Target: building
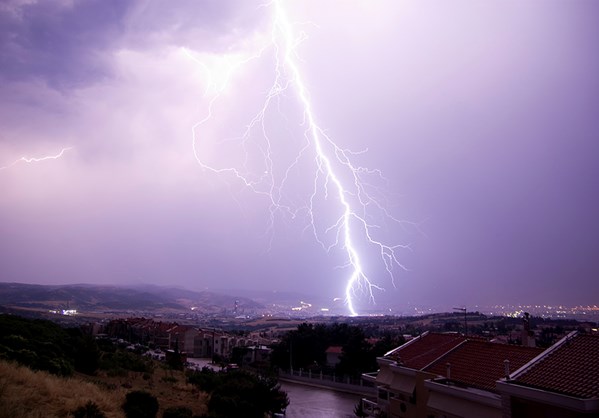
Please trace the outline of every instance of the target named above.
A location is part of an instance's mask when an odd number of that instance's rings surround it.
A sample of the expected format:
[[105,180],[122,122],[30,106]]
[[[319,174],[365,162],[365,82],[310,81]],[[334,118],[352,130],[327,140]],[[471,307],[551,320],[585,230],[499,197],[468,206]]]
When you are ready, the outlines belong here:
[[380,367],[379,372],[363,375],[363,379],[376,383],[378,390],[377,402],[366,402],[368,410],[385,412],[389,417],[396,418],[477,417],[501,417],[501,396],[496,392],[495,382],[505,375],[505,365],[509,363],[516,367],[522,366],[539,354],[541,349],[492,343],[478,338],[468,338],[458,334],[429,333],[427,332],[392,351],[377,360]]
[[439,418],[582,418],[599,417],[599,335],[574,331],[548,349],[494,343],[476,338],[467,338],[454,334],[442,334],[426,333],[388,353],[378,360],[380,371],[362,376],[378,385],[378,400],[365,402],[367,411],[373,416],[380,410],[392,418],[406,417]]
[[272,350],[265,346],[247,346],[244,354],[242,358],[242,365],[250,365],[258,363],[264,363],[268,361],[270,357]]
[[341,346],[330,346],[325,350],[326,356],[326,365],[330,367],[334,367],[335,366],[340,362],[340,358],[342,354],[343,351]]
[[574,331],[534,359],[497,383],[497,389],[503,396],[504,418],[548,418],[552,417],[569,418],[586,418],[599,416],[599,334],[584,334]]
[[162,322],[144,318],[112,319],[105,327],[106,335],[133,343],[139,343],[153,346],[165,351],[177,349],[189,357],[205,357],[212,358],[215,354],[225,359],[231,355],[233,348],[248,345],[256,345],[256,341],[249,339],[232,336],[222,331],[216,330],[204,330],[188,325],[181,325],[175,322]]
[[454,333],[448,334],[425,332],[420,336],[385,354],[385,356],[377,359],[379,366],[379,372],[362,375],[364,380],[374,383],[377,387],[377,402],[364,401],[370,411],[383,411],[391,417],[418,417],[425,416],[428,397],[428,392],[424,387],[424,382],[437,376],[423,371],[423,369],[445,353],[456,347],[466,339],[462,336]]
[[181,325],[175,324],[167,330],[166,334],[168,337],[169,345],[168,349],[175,349],[175,345],[181,353],[185,353],[192,358],[197,351],[196,348],[196,337],[202,333],[199,329],[186,325]]
[[538,348],[494,343],[482,340],[468,339],[440,357],[423,370],[429,373],[438,376],[425,382],[424,386],[428,393],[428,398],[426,406],[426,418],[452,417],[475,418],[481,417],[502,418],[502,399],[496,388],[496,381],[509,374],[510,370],[514,370],[523,366],[540,354],[543,350]]

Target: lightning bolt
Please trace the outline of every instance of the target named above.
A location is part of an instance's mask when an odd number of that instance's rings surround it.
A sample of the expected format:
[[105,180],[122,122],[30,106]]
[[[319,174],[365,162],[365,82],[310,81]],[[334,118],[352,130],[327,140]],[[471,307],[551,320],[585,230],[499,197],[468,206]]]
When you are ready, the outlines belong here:
[[[341,249],[347,262],[341,267],[351,270],[344,288],[345,302],[351,316],[358,315],[355,304],[360,292],[374,302],[374,291],[385,290],[366,272],[359,247],[374,248],[394,286],[394,267],[407,270],[398,257],[398,251],[410,247],[404,244],[388,244],[376,238],[374,231],[381,227],[373,221],[382,218],[400,224],[404,223],[391,215],[385,208],[379,195],[380,189],[365,180],[374,177],[386,182],[380,171],[355,165],[351,160],[358,154],[340,147],[318,124],[307,87],[298,64],[297,48],[307,37],[304,31],[295,36],[294,29],[280,1],[276,0],[266,5],[272,8],[272,30],[263,45],[255,48],[253,54],[210,57],[220,67],[212,71],[205,61],[186,49],[186,54],[200,66],[207,81],[205,96],[209,97],[207,114],[192,127],[192,147],[195,158],[202,168],[219,175],[231,175],[255,193],[265,196],[269,203],[270,220],[268,229],[273,231],[277,214],[288,214],[292,219],[303,215],[307,220],[307,229],[311,230],[317,242],[328,252]],[[239,140],[243,149],[259,149],[262,170],[249,171],[247,158],[237,166],[218,167],[207,162],[200,149],[203,143],[201,132],[205,124],[213,118],[214,105],[229,86],[234,74],[249,62],[263,58],[270,49],[274,57],[274,80],[264,99],[263,105],[250,121]],[[267,116],[274,111],[284,122],[288,119],[281,111],[281,101],[294,95],[303,118],[302,142],[295,157],[282,169],[277,165],[275,153]],[[310,191],[302,204],[294,204],[294,198],[287,192],[287,185],[293,173],[304,161],[310,161],[313,170],[308,178]],[[330,221],[321,229],[318,208],[322,199],[336,212]],[[253,134],[258,131],[258,140]],[[277,177],[276,172],[284,173]]]
[[7,169],[21,162],[28,163],[27,164],[40,162],[48,160],[55,160],[61,158],[65,152],[72,149],[72,147],[63,148],[59,153],[53,155],[49,155],[41,157],[24,157],[26,156],[21,157],[10,164],[9,165],[0,167],[0,171],[1,170]]

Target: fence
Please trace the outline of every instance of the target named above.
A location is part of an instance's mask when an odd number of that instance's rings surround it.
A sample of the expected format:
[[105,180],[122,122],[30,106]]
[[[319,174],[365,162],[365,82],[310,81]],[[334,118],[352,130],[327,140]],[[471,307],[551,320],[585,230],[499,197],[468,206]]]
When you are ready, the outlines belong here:
[[341,390],[357,394],[370,395],[376,394],[376,388],[374,383],[347,376],[340,376],[325,374],[321,372],[313,372],[309,370],[298,369],[300,370],[279,370],[279,379],[292,381],[317,386],[321,386],[337,390]]

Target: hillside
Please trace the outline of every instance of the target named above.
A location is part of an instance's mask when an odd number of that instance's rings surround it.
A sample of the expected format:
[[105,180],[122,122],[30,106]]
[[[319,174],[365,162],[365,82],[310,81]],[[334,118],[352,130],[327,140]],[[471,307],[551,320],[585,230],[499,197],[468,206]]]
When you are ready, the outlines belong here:
[[107,418],[116,417],[120,418],[125,416],[121,407],[128,392],[135,390],[147,391],[157,397],[160,407],[159,417],[167,407],[186,406],[197,414],[206,413],[206,395],[187,383],[182,372],[170,370],[158,370],[149,377],[142,373],[128,372],[123,376],[108,376],[104,372],[95,377],[78,374],[70,378],[63,378],[41,371],[33,371],[26,367],[0,360],[0,418],[20,418],[73,417],[72,412],[92,401]]
[[37,285],[17,283],[0,283],[0,306],[19,308],[47,310],[74,309],[81,311],[94,312],[121,311],[129,310],[144,311],[181,311],[188,312],[193,306],[198,313],[212,313],[221,312],[226,309],[232,310],[237,299],[239,309],[258,309],[262,307],[259,303],[247,298],[204,291],[198,292],[182,289],[148,285],[133,287],[80,284],[76,285]]
[[107,418],[114,417],[125,417],[120,407],[125,398],[125,391],[120,389],[110,391],[102,389],[97,385],[74,378],[61,378],[41,371],[35,372],[28,368],[3,361],[0,362],[0,418],[65,417],[70,413],[90,401],[95,403]]

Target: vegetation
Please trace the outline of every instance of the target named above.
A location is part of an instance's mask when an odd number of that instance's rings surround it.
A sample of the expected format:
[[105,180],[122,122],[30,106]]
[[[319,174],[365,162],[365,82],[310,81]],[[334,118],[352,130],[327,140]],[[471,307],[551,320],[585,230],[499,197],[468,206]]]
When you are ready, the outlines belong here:
[[[27,319],[0,314],[0,355],[6,368],[19,370],[16,375],[26,373],[31,379],[10,378],[11,374],[2,372],[0,384],[0,402],[3,406],[0,417],[51,416],[73,416],[77,418],[100,418],[124,415],[128,418],[155,418],[164,402],[163,417],[193,417],[193,408],[211,418],[222,418],[236,416],[256,418],[284,410],[289,403],[286,393],[281,390],[276,380],[241,371],[217,372],[207,369],[188,375],[189,383],[185,383],[180,353],[176,349],[168,363],[163,365],[163,375],[155,376],[155,361],[119,347],[107,340],[96,341],[85,335],[78,329],[65,329],[49,321]],[[36,370],[43,370],[59,376],[75,376],[77,379],[52,378],[44,373],[37,374],[29,369],[5,362],[12,361]],[[82,382],[83,374],[93,376],[93,382]],[[49,388],[69,388],[60,394]],[[206,398],[201,392],[209,393],[209,402]]]
[[85,405],[78,408],[72,412],[73,418],[104,418],[106,417],[100,409],[97,404],[89,400]]
[[0,315],[0,359],[12,360],[36,370],[44,370],[56,375],[67,376],[72,375],[74,370],[87,374],[94,374],[98,366],[100,352],[94,340],[88,336],[84,336],[80,330],[76,328],[65,329],[54,323],[44,320],[30,320],[10,315]]
[[[363,329],[359,327],[346,324],[335,324],[331,325],[302,323],[297,330],[287,333],[279,344],[273,348],[273,352],[271,357],[273,365],[282,369],[297,369],[302,368],[316,371],[333,372],[339,375],[356,377],[363,373],[378,369],[376,358],[403,343],[403,337],[386,334],[373,345],[368,342]],[[342,346],[342,353],[339,363],[333,368],[326,365],[326,349],[330,346]]]
[[92,383],[71,378],[67,379],[56,376],[43,371],[34,371],[28,368],[4,361],[0,361],[0,418],[53,417],[66,416],[70,413],[77,417],[124,417],[120,407],[124,398],[124,392],[120,390],[106,390]]
[[[93,418],[125,416],[121,407],[124,403],[127,390],[147,392],[156,397],[159,405],[166,409],[183,405],[200,414],[207,410],[207,398],[195,386],[186,383],[183,371],[173,370],[164,365],[164,375],[155,376],[155,370],[160,370],[155,361],[124,349],[108,340],[95,340],[85,335],[78,329],[65,329],[49,321],[27,319],[9,315],[0,315],[0,418],[47,416],[68,416]],[[7,374],[2,367],[12,371]],[[57,375],[52,377],[42,371]]]
[[127,351],[123,349],[115,348],[110,351],[102,351],[99,364],[101,370],[106,371],[109,375],[118,376],[124,376],[128,374],[128,372],[153,373],[154,368],[154,364],[151,360],[134,353]]
[[177,407],[172,407],[165,409],[165,410],[162,417],[165,418],[192,418],[193,416],[193,412],[190,408],[183,406],[179,406]]
[[122,407],[125,412],[127,418],[155,418],[159,409],[159,403],[156,397],[149,393],[144,391],[133,391],[128,393]]
[[287,395],[280,387],[275,379],[262,377],[241,370],[217,373],[205,367],[202,371],[194,372],[189,375],[189,382],[195,384],[202,390],[210,393],[210,399],[208,405],[208,418],[226,418],[231,417],[262,418],[267,414],[271,414],[283,411],[288,406],[289,402]]

